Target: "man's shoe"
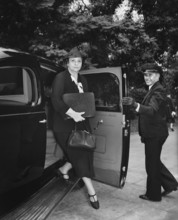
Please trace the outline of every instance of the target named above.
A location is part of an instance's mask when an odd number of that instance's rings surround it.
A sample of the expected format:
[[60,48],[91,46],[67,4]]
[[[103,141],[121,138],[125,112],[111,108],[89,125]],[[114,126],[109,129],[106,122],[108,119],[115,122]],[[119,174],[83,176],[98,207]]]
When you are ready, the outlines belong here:
[[161,199],[157,200],[158,199],[151,199],[145,194],[143,195],[141,195],[138,197],[144,200],[155,202],[157,202],[161,201]]
[[172,192],[178,190],[178,186],[176,187],[175,188],[163,191],[161,195],[164,196],[166,196]]

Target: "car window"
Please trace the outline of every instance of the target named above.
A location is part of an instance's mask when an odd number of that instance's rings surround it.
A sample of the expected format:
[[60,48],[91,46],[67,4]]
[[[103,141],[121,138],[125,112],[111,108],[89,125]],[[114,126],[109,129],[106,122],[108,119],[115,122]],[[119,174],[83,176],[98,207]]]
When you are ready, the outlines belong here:
[[121,112],[120,103],[120,86],[119,79],[114,74],[105,72],[104,73],[100,73],[88,74],[84,76],[88,79],[87,80],[90,92],[91,91],[94,92],[95,98],[96,111],[97,110],[102,111],[106,111]]
[[11,105],[16,104],[14,105],[28,104],[37,101],[37,88],[36,79],[34,74],[33,71],[27,68],[17,67],[2,67],[4,68],[0,68],[0,103],[4,102],[7,104]]

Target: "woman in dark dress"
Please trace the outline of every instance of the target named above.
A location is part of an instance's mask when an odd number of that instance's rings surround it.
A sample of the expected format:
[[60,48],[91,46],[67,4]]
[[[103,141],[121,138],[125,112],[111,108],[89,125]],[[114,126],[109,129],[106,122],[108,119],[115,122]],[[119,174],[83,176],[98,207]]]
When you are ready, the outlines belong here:
[[93,161],[93,152],[77,149],[72,149],[67,146],[67,141],[71,132],[74,128],[76,123],[78,129],[83,129],[86,125],[90,131],[90,127],[88,119],[83,117],[84,112],[77,112],[65,104],[62,98],[63,94],[68,93],[80,93],[87,92],[87,83],[85,79],[79,73],[82,66],[82,58],[81,54],[77,48],[73,48],[68,55],[67,70],[58,74],[57,75],[54,80],[52,88],[52,94],[51,98],[54,109],[53,130],[58,143],[61,147],[67,159],[67,161],[63,166],[59,168],[59,171],[65,180],[69,179],[68,171],[72,168],[74,169],[77,176],[83,180],[88,192],[90,202],[93,208],[98,209],[99,207],[99,203],[97,198],[96,193],[91,180],[94,176]]

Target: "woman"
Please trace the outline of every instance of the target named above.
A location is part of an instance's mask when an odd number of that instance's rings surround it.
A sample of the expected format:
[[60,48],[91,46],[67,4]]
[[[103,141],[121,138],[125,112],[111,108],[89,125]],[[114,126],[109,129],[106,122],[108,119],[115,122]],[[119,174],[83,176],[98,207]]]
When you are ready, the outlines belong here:
[[54,80],[52,88],[52,95],[51,99],[55,111],[54,116],[53,130],[58,143],[61,147],[67,159],[67,161],[59,170],[64,179],[69,179],[68,171],[72,168],[75,170],[76,175],[82,179],[87,189],[91,205],[94,209],[99,209],[99,202],[97,199],[96,193],[91,180],[94,176],[93,161],[93,152],[76,149],[72,149],[67,146],[67,141],[71,132],[74,128],[76,123],[78,129],[82,129],[86,125],[90,131],[89,121],[82,116],[85,112],[77,112],[75,111],[64,103],[62,98],[63,94],[68,93],[82,93],[87,91],[87,84],[84,78],[78,74],[82,66],[82,58],[81,54],[77,48],[73,48],[68,55],[67,70],[61,73],[57,74]]

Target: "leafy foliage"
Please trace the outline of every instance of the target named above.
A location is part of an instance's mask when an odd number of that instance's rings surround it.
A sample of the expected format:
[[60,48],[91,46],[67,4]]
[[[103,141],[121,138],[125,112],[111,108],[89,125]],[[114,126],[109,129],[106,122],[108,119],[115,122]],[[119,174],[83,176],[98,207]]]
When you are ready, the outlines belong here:
[[[2,46],[8,46],[32,51],[41,55],[45,55],[54,59],[57,60],[57,56],[61,57],[72,47],[77,45],[79,46],[87,43],[89,52],[90,60],[94,65],[101,66],[125,65],[133,67],[138,61],[140,57],[147,57],[154,52],[156,47],[154,37],[150,38],[144,31],[142,24],[135,23],[128,17],[123,21],[113,21],[113,15],[117,7],[122,1],[115,0],[95,1],[91,1],[91,5],[87,7],[78,7],[79,10],[71,11],[70,4],[77,1],[63,1],[55,0],[51,1],[43,0],[36,1],[12,0],[13,1],[7,0],[9,4],[1,3],[1,12],[3,12],[1,19],[2,31],[1,38],[3,39]],[[145,49],[147,51],[146,55],[143,55]],[[14,35],[12,39],[12,34]]]
[[[128,72],[131,85],[135,86],[139,86],[143,85],[143,81],[137,71],[138,67],[145,61],[151,61],[155,60],[163,64],[166,69],[168,69],[166,77],[169,90],[172,90],[175,85],[170,79],[174,79],[173,75],[177,74],[176,70],[171,70],[175,61],[175,55],[178,50],[178,0],[165,1],[157,0],[130,0],[131,6],[123,20],[118,20],[115,15],[117,9],[124,0],[97,0],[99,1],[90,0],[91,4],[87,4],[82,0],[0,0],[0,26],[1,30],[0,37],[1,46],[20,49],[40,55],[45,56],[61,64],[68,50],[75,46],[79,46],[85,55],[86,59],[86,68],[93,66],[99,67],[112,66],[123,66]],[[137,10],[139,14],[143,14],[144,19],[135,21],[131,18],[133,10]]]
[[122,0],[102,0],[94,1],[96,0],[91,0],[92,10],[91,9],[92,14],[94,17],[99,16],[106,15],[110,15],[112,16],[115,12],[116,8],[122,3]]
[[145,0],[130,0],[133,4],[133,8],[138,10],[138,12],[143,14],[144,16],[144,24],[146,32],[151,36],[155,36],[156,37],[159,48],[159,52],[157,56],[159,59],[159,55],[164,53],[164,51],[170,52],[170,57],[178,51],[178,21],[177,23],[178,17],[178,1],[176,0],[163,1],[161,0],[153,0],[149,1]]

